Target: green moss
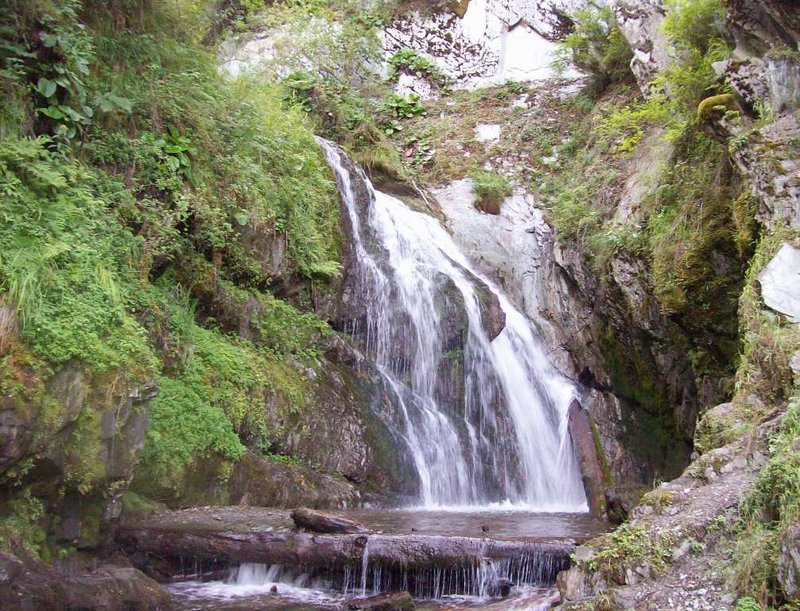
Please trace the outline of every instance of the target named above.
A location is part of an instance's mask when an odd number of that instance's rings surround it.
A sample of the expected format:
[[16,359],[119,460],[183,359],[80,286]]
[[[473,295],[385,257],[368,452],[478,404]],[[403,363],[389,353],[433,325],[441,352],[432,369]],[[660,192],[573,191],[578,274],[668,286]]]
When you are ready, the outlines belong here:
[[610,325],[601,324],[599,328],[599,347],[615,394],[622,400],[623,416],[626,422],[625,447],[653,470],[650,476],[666,479],[677,476],[686,465],[691,451],[691,444],[678,428],[664,382],[657,377],[657,368],[647,348],[647,338],[642,338],[622,343]]
[[35,554],[41,553],[45,548],[46,530],[44,526],[45,506],[43,502],[31,494],[30,488],[24,488],[11,491],[9,497],[0,504],[0,547],[14,551],[16,547],[20,546],[24,549]]
[[85,495],[91,491],[101,482],[105,475],[105,460],[100,419],[100,412],[87,405],[82,410],[75,422],[65,452],[65,481],[66,485]]
[[127,490],[122,497],[123,512],[128,515],[151,513],[164,510],[165,506],[140,495],[132,491]]
[[179,493],[188,469],[215,456],[227,461],[236,461],[244,455],[245,450],[223,410],[211,403],[207,394],[202,394],[202,388],[190,379],[171,379],[163,377],[159,380],[160,394],[151,404],[151,423],[147,433],[147,440],[141,462],[137,470],[137,479],[142,489],[154,498],[159,498],[159,488]]
[[655,367],[650,356],[642,351],[632,354],[631,347],[638,349],[640,344],[631,342],[622,343],[618,338],[616,332],[610,325],[601,323],[599,327],[599,336],[600,350],[609,373],[615,394],[636,403],[652,414],[660,414],[669,409],[670,405],[662,382],[655,378]]
[[704,121],[721,116],[727,111],[731,111],[737,108],[734,96],[731,94],[718,94],[720,95],[711,96],[701,101],[697,108],[697,116],[700,121]]
[[600,463],[603,480],[603,486],[607,487],[613,485],[613,477],[611,473],[606,454],[602,444],[599,430],[593,416],[589,413],[589,422],[591,431],[596,453]]
[[759,237],[759,227],[756,217],[758,210],[758,200],[745,185],[740,196],[733,201],[733,222],[735,230],[734,238],[740,259],[747,260],[752,256]]
[[699,419],[695,429],[694,444],[696,450],[702,454],[726,445],[742,437],[748,429],[748,425],[735,419],[734,415],[718,416],[712,412],[708,412]]

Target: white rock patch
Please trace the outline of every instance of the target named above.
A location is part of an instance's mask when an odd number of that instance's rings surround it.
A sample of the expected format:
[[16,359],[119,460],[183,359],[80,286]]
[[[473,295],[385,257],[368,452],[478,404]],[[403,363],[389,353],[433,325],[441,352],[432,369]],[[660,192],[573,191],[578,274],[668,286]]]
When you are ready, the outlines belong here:
[[759,275],[758,279],[761,285],[763,299],[765,304],[772,309],[787,316],[793,323],[800,323],[800,250],[785,242],[780,250]]
[[478,124],[474,130],[476,138],[479,142],[495,142],[499,140],[501,135],[501,126],[498,124]]

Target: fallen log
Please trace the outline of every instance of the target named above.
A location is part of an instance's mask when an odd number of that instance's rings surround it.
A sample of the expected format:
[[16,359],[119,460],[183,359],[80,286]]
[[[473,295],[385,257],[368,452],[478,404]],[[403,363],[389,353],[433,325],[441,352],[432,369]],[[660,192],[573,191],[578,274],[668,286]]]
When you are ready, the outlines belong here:
[[198,563],[210,569],[247,563],[279,564],[310,569],[340,569],[350,566],[359,566],[367,551],[370,563],[395,566],[410,570],[440,567],[475,566],[486,559],[503,560],[525,558],[530,565],[554,566],[569,565],[569,555],[574,549],[574,542],[537,542],[482,539],[478,538],[413,535],[356,534],[340,535],[272,531],[258,532],[238,532],[234,530],[202,531],[196,532],[186,529],[126,526],[119,530],[118,539],[124,552],[129,555],[134,563],[149,565],[154,576],[163,580],[174,578],[189,569],[196,571]]
[[313,532],[328,534],[349,534],[368,533],[370,531],[357,521],[305,508],[300,508],[292,511],[290,516],[297,527]]

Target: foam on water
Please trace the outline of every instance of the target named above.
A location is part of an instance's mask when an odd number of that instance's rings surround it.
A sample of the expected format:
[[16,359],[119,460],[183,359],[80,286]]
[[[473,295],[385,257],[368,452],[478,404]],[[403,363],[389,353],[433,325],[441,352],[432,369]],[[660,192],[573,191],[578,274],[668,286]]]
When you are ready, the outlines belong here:
[[168,588],[187,600],[213,600],[228,601],[239,598],[248,598],[272,594],[271,589],[276,588],[278,595],[296,601],[322,604],[336,602],[341,596],[333,593],[329,582],[317,579],[311,579],[307,574],[289,570],[279,565],[268,566],[261,564],[248,563],[232,569],[225,580],[204,582],[193,581],[171,584]]

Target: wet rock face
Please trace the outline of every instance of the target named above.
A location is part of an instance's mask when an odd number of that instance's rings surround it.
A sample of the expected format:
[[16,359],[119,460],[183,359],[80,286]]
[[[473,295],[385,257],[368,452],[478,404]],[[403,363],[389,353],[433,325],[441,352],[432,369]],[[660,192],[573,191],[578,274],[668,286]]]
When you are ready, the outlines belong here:
[[0,477],[18,464],[28,462],[30,466],[16,483],[21,486],[35,485],[34,494],[45,502],[48,515],[59,517],[53,520],[57,538],[64,544],[88,549],[101,545],[120,509],[120,498],[130,480],[143,448],[149,413],[149,403],[157,391],[151,383],[118,384],[110,387],[106,381],[90,379],[79,367],[67,366],[50,378],[40,394],[26,402],[15,404],[11,396],[0,399]]
[[788,531],[781,542],[780,554],[778,562],[778,581],[788,601],[796,602],[800,601],[800,528],[796,525]]
[[157,583],[136,569],[124,566],[104,565],[93,570],[71,574],[62,574],[39,561],[16,556],[0,551],[0,607],[6,611],[47,611],[57,609],[80,609],[88,611],[132,611],[161,609],[168,605],[170,597]]
[[355,486],[343,479],[314,471],[300,465],[284,464],[249,453],[235,467],[228,485],[230,502],[238,505],[280,507],[292,507],[303,506],[323,508],[332,507],[343,508],[359,504],[360,496]]
[[643,489],[642,485],[632,484],[607,487],[604,492],[606,511],[609,521],[615,524],[620,524],[626,520],[635,506],[639,502]]
[[568,421],[571,438],[580,470],[590,509],[593,514],[599,516],[603,515],[604,506],[603,489],[604,477],[592,433],[589,414],[583,409],[578,401],[573,401],[569,406]]
[[[319,507],[350,507],[361,501],[356,487],[376,490],[385,495],[411,493],[413,471],[401,440],[397,439],[376,414],[390,407],[377,374],[361,355],[345,344],[339,347],[341,354],[332,356],[346,360],[337,362],[326,361],[312,382],[306,408],[295,413],[284,413],[273,396],[266,401],[265,418],[270,435],[272,452],[296,457],[322,475],[303,475],[299,482],[289,485],[289,480],[303,474],[302,470],[291,473],[270,467],[266,470],[278,478],[277,482],[265,482],[262,487],[242,481],[244,488],[238,487],[237,497],[249,495],[253,504],[273,505],[267,500],[272,495],[277,506],[308,505]],[[244,473],[253,468],[261,472],[263,465],[257,467],[250,458],[240,467]],[[287,485],[279,492],[280,481]]]

